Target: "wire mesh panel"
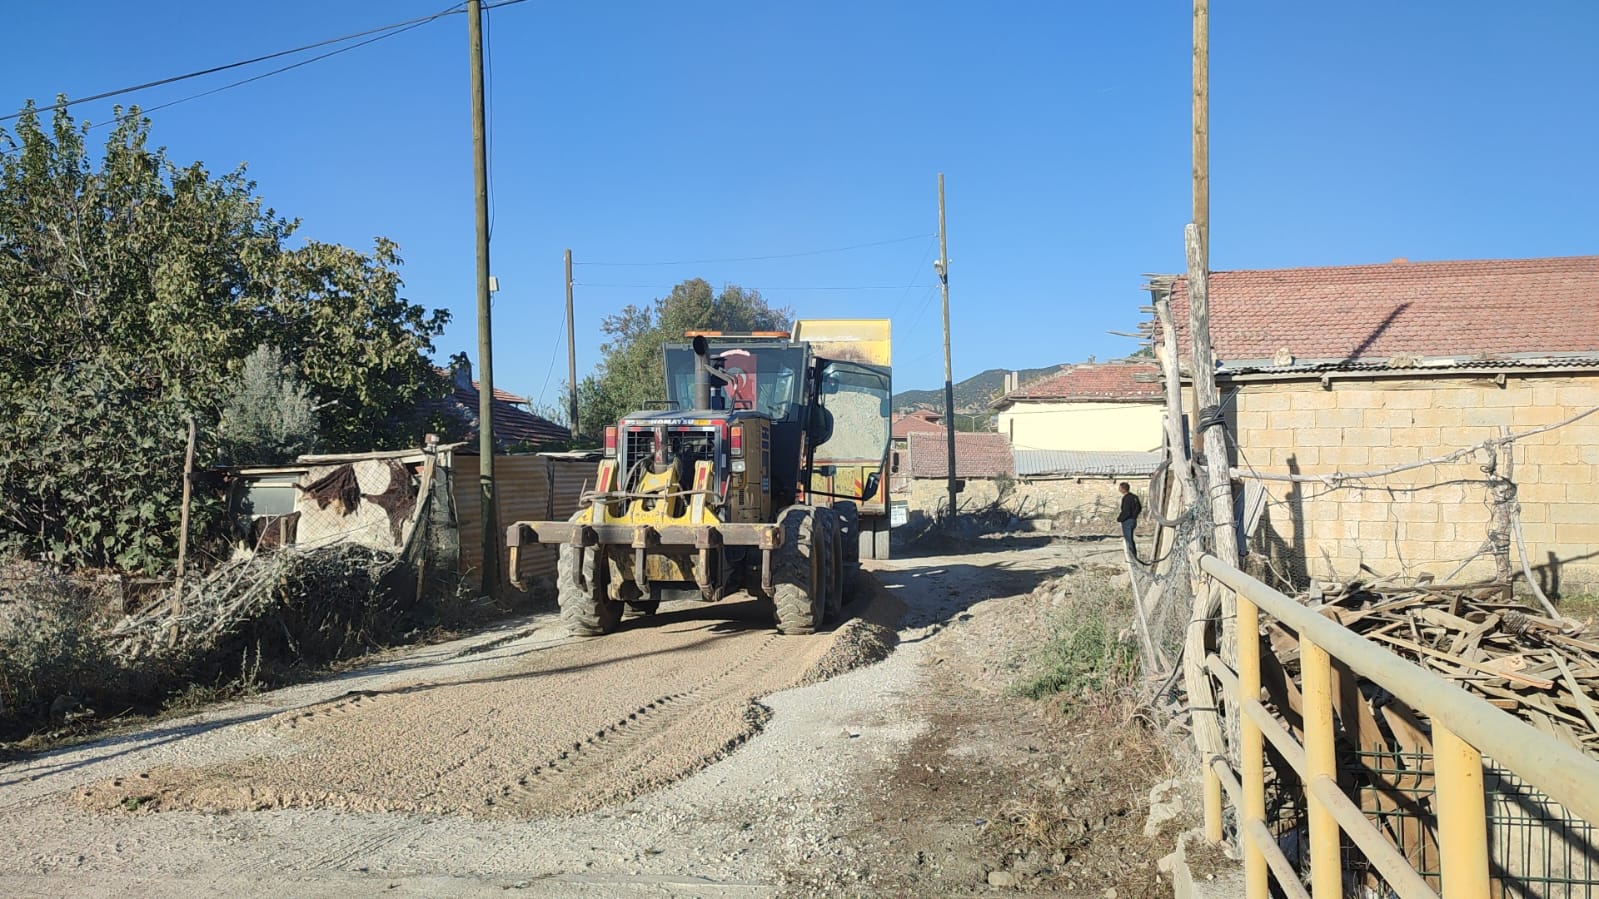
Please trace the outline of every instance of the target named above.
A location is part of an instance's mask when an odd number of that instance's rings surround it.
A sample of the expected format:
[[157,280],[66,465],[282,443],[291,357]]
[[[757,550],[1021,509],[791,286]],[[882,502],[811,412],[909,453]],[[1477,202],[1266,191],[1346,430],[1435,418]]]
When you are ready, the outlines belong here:
[[[1511,772],[1485,761],[1484,774],[1491,894],[1496,899],[1599,899],[1599,835],[1592,824],[1574,815]],[[1367,816],[1435,890],[1440,890],[1448,869],[1439,852],[1432,755],[1425,752],[1352,752],[1340,775],[1351,796]],[[1308,828],[1299,784],[1279,780],[1268,785],[1268,815],[1272,831],[1290,859],[1300,860]],[[1393,894],[1388,883],[1346,835],[1341,839],[1346,897],[1386,897]]]

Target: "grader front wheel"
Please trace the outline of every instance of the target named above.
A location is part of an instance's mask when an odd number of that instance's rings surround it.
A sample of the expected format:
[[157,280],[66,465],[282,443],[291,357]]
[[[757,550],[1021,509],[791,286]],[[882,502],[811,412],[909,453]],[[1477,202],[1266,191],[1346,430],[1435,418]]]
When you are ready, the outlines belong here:
[[559,548],[557,571],[557,597],[562,617],[571,633],[578,636],[594,636],[609,633],[616,629],[622,617],[623,603],[609,598],[604,581],[609,566],[599,563],[602,554],[594,547],[582,551],[583,584],[579,586],[577,575],[579,548],[563,543]]

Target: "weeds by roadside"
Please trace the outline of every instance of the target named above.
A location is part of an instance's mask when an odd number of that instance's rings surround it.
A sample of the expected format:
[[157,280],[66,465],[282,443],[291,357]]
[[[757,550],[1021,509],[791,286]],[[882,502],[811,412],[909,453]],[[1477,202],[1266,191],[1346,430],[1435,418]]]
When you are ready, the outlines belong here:
[[1098,576],[1082,575],[1060,579],[1041,586],[1040,591],[1050,590],[1063,597],[1051,625],[1051,636],[1036,652],[1030,666],[1031,672],[1011,686],[1014,694],[1037,700],[1059,695],[1067,707],[1123,708],[1133,699],[1138,673],[1138,652],[1128,636],[1133,617],[1129,592]]

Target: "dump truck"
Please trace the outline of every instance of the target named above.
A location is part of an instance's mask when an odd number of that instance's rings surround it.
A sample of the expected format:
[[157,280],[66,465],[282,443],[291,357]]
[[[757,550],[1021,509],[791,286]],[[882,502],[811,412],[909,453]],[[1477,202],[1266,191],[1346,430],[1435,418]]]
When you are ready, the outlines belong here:
[[558,545],[557,591],[561,614],[573,634],[596,636],[616,629],[627,606],[648,616],[665,600],[717,601],[739,594],[771,599],[777,629],[784,634],[809,634],[837,615],[852,594],[861,559],[889,556],[888,462],[891,406],[890,323],[886,320],[800,320],[790,332],[688,332],[684,342],[665,345],[665,399],[655,408],[633,412],[604,430],[604,456],[570,521],[519,521],[506,528],[510,571],[517,572],[520,548],[535,544]]

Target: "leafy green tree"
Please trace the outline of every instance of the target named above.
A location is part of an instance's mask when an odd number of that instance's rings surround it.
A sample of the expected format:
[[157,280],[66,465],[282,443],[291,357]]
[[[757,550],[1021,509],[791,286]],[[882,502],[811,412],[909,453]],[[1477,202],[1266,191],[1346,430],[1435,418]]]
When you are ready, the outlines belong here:
[[396,247],[379,237],[371,254],[310,240],[291,247],[298,224],[266,208],[242,169],[215,177],[198,163],[181,166],[148,145],[149,122],[136,112],[120,115],[99,155],[85,148],[87,128],[59,109],[48,128],[30,103],[9,133],[0,130],[0,421],[8,422],[7,439],[0,448],[0,542],[72,563],[161,571],[174,559],[186,416],[200,422],[202,466],[217,459],[217,431],[222,401],[250,354],[263,344],[278,347],[299,371],[316,405],[325,405],[319,443],[334,452],[416,445],[421,435],[420,402],[445,390],[427,357],[448,316],[401,299]]
[[682,341],[688,330],[756,331],[761,330],[787,330],[793,321],[790,308],[773,308],[757,291],[727,284],[717,293],[705,279],[684,280],[666,296],[642,305],[630,305],[603,320],[601,329],[609,338],[601,347],[602,359],[594,372],[579,383],[579,415],[585,431],[596,431],[651,402],[664,398],[663,344]]
[[216,431],[220,460],[233,464],[283,464],[314,450],[318,437],[318,418],[315,401],[293,366],[285,364],[279,351],[274,347],[263,345],[245,359],[239,372],[228,385],[222,400]]

